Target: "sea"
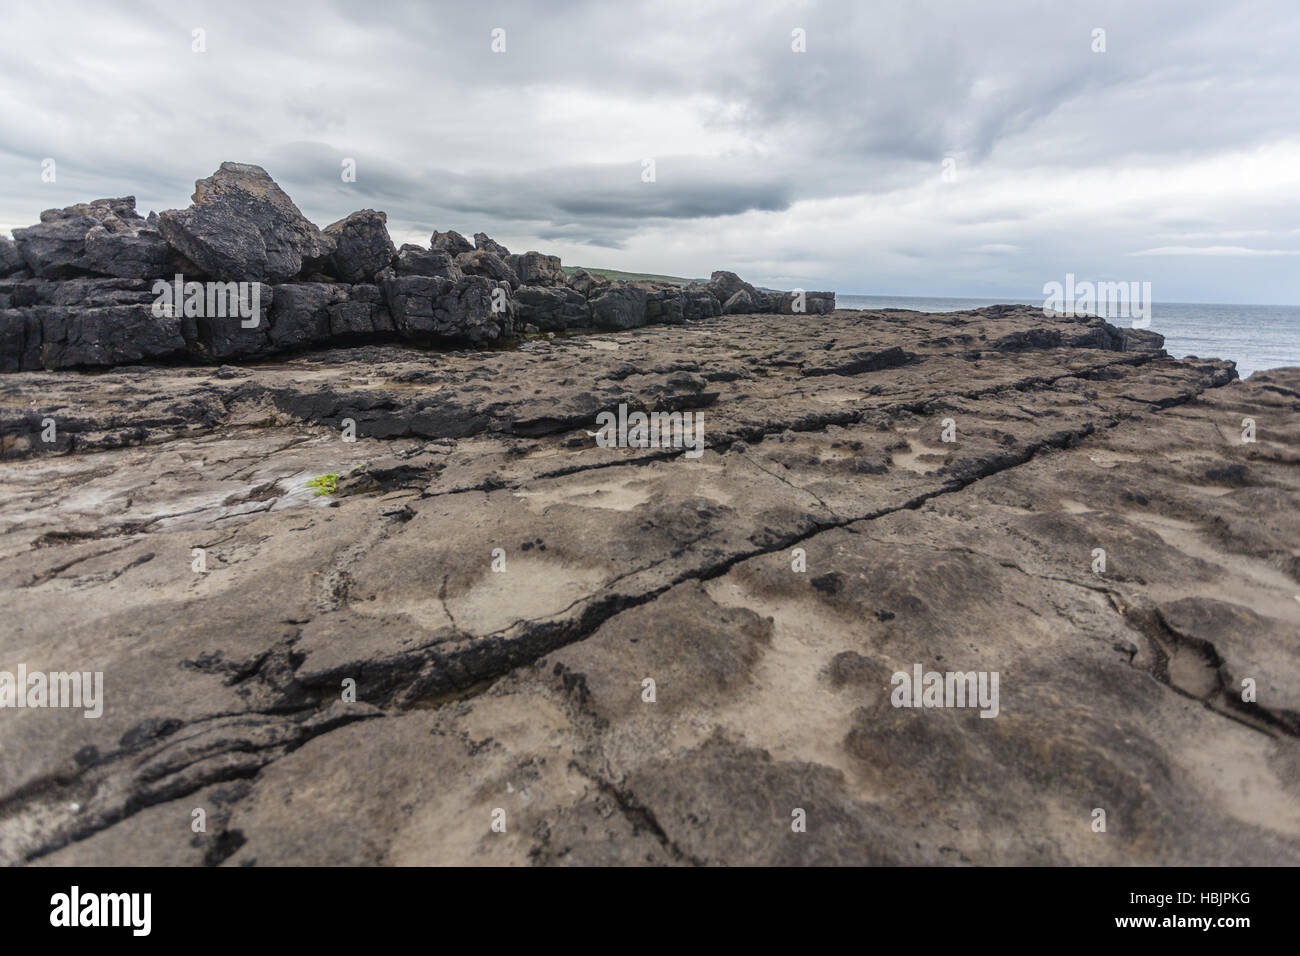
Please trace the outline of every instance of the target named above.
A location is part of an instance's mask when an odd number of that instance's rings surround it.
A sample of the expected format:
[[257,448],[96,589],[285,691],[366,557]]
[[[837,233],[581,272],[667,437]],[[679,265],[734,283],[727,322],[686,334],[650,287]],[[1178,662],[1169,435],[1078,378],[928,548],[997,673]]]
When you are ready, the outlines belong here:
[[[1300,365],[1300,305],[1249,305],[1153,302],[1151,308],[1151,323],[1147,328],[1164,336],[1166,352],[1177,358],[1189,356],[1226,359],[1236,362],[1239,375],[1244,379],[1256,371]],[[836,304],[839,308],[864,309],[907,309],[925,312],[944,312],[974,309],[997,303],[1043,306],[1043,299],[997,299],[853,295],[837,293]],[[1120,318],[1111,323],[1120,326],[1130,325],[1132,320]]]

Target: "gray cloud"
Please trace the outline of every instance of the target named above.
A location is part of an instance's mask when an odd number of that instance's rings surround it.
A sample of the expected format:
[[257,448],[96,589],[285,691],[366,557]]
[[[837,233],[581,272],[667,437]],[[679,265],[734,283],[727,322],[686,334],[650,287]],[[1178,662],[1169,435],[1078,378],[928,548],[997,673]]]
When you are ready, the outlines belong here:
[[[1067,271],[1154,280],[1157,298],[1300,302],[1300,281],[1290,273],[1300,192],[1295,103],[1300,96],[1300,13],[1291,0],[1042,3],[1026,0],[981,5],[962,2],[680,3],[136,3],[56,2],[11,8],[0,46],[0,224],[34,222],[42,209],[106,195],[136,194],[143,209],[186,205],[194,181],[228,159],[263,164],[309,216],[323,225],[361,207],[384,208],[396,237],[426,240],[432,229],[486,230],[513,245],[550,249],[588,264],[700,275],[716,267],[744,268],[754,281],[871,292],[1026,295]],[[57,160],[58,182],[40,182],[40,163]],[[791,52],[794,28],[806,30],[808,53]],[[339,178],[343,158],[357,161],[356,183]],[[491,52],[491,30],[505,29],[506,53]],[[1092,52],[1092,30],[1106,29],[1106,53]],[[655,159],[656,180],[641,182],[642,160]],[[206,52],[192,51],[193,30],[205,30]],[[956,181],[941,180],[943,160],[952,159]],[[1241,248],[1235,255],[1195,250]]]

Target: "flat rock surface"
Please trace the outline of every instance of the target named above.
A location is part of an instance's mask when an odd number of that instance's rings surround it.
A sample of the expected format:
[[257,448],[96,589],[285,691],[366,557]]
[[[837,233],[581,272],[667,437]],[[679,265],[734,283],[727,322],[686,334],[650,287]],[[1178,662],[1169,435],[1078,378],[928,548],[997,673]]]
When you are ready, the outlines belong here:
[[[0,669],[103,671],[103,717],[66,709],[0,709],[0,861],[43,864],[1300,864],[1300,369],[1259,373],[1240,383],[1229,363],[1106,349],[1096,323],[999,308],[944,316],[898,312],[733,316],[613,333],[529,341],[515,350],[439,353],[373,345],[246,367],[120,368],[100,373],[26,372],[0,377]],[[706,450],[600,447],[595,416],[619,405],[702,414]],[[999,709],[893,707],[891,674],[923,670],[998,673]],[[317,497],[307,480],[340,473],[336,494]]]

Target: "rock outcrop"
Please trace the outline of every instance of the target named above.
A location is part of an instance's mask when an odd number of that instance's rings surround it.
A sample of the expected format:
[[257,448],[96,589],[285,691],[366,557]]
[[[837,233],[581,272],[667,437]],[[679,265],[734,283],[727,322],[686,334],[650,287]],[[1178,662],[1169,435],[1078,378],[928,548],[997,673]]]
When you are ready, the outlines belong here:
[[298,276],[305,268],[325,261],[333,251],[333,242],[301,214],[297,207],[260,166],[226,162],[211,177],[197,181],[192,205],[185,210],[167,210],[158,215],[158,228],[162,236],[209,277],[223,281],[284,282]]
[[[100,671],[108,676],[99,720],[70,709],[5,710],[0,721],[0,863],[45,865],[532,864],[1299,865],[1300,657],[1300,560],[1300,369],[1260,373],[1241,383],[1229,362],[1173,359],[1105,323],[1012,307],[939,316],[899,311],[717,316],[682,325],[525,341],[516,349],[419,352],[396,345],[356,344],[259,365],[124,367],[89,375],[35,370],[0,377],[0,580],[7,666]],[[273,285],[270,329],[354,329],[391,302],[376,286],[298,282]],[[596,441],[597,415],[620,408],[702,414],[704,451],[696,460],[674,447],[605,447]],[[926,671],[1001,675],[998,716],[970,707],[894,707],[895,675]],[[125,309],[143,281],[85,279],[42,286],[41,296]],[[428,315],[489,279],[391,274],[383,281],[428,283]],[[553,287],[523,286],[511,299],[522,312],[563,315],[571,299]],[[315,497],[308,478],[337,472],[337,493]],[[1256,442],[1239,440],[1245,417],[1259,423]],[[191,830],[193,808],[206,808],[206,832]],[[1096,807],[1107,811],[1107,832],[1093,832]]]
[[372,210],[362,210],[326,227],[324,233],[333,244],[329,259],[330,271],[340,280],[350,283],[372,283],[377,274],[392,263],[397,253],[386,226],[387,218],[386,213]]
[[[411,243],[395,249],[384,212],[365,209],[318,230],[260,166],[224,162],[213,176],[197,181],[192,206],[142,218],[135,210],[135,197],[101,200],[43,213],[40,225],[14,230],[15,241],[0,238],[0,371],[101,367],[159,361],[238,362],[327,346],[399,341],[422,346],[485,345],[534,331],[620,330],[748,313],[823,314],[834,309],[834,293],[767,293],[728,272],[715,272],[709,283],[624,282],[579,270],[567,276],[559,257],[534,251],[515,254],[480,231],[472,243],[457,231],[433,232],[429,249]],[[188,290],[162,314],[157,289],[171,287],[179,276],[184,290],[199,282],[198,298],[206,301],[213,284],[244,283],[245,294],[256,284],[263,309],[256,319],[190,307]]]
[[[136,211],[134,197],[105,199],[42,213],[39,225],[14,230],[14,251],[37,278],[62,279],[80,276],[99,276],[123,278],[144,278],[165,274],[179,262],[178,258],[153,221],[140,217]],[[5,267],[0,274],[17,272],[10,250],[2,255]]]

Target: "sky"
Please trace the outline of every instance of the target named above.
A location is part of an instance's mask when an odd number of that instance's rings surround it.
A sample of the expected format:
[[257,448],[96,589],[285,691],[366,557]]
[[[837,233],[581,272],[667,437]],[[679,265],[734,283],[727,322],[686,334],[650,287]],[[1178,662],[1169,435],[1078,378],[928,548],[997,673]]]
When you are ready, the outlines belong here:
[[227,160],[261,165],[321,227],[363,207],[385,210],[394,241],[428,245],[433,230],[484,231],[517,252],[538,249],[571,264],[696,277],[726,268],[761,286],[873,294],[1035,298],[1049,281],[1150,281],[1155,301],[1300,304],[1300,1],[1244,0],[769,2],[338,2],[8,2],[0,38],[0,231],[36,222],[41,211],[107,196],[135,195],[141,212],[187,206],[195,183]]

